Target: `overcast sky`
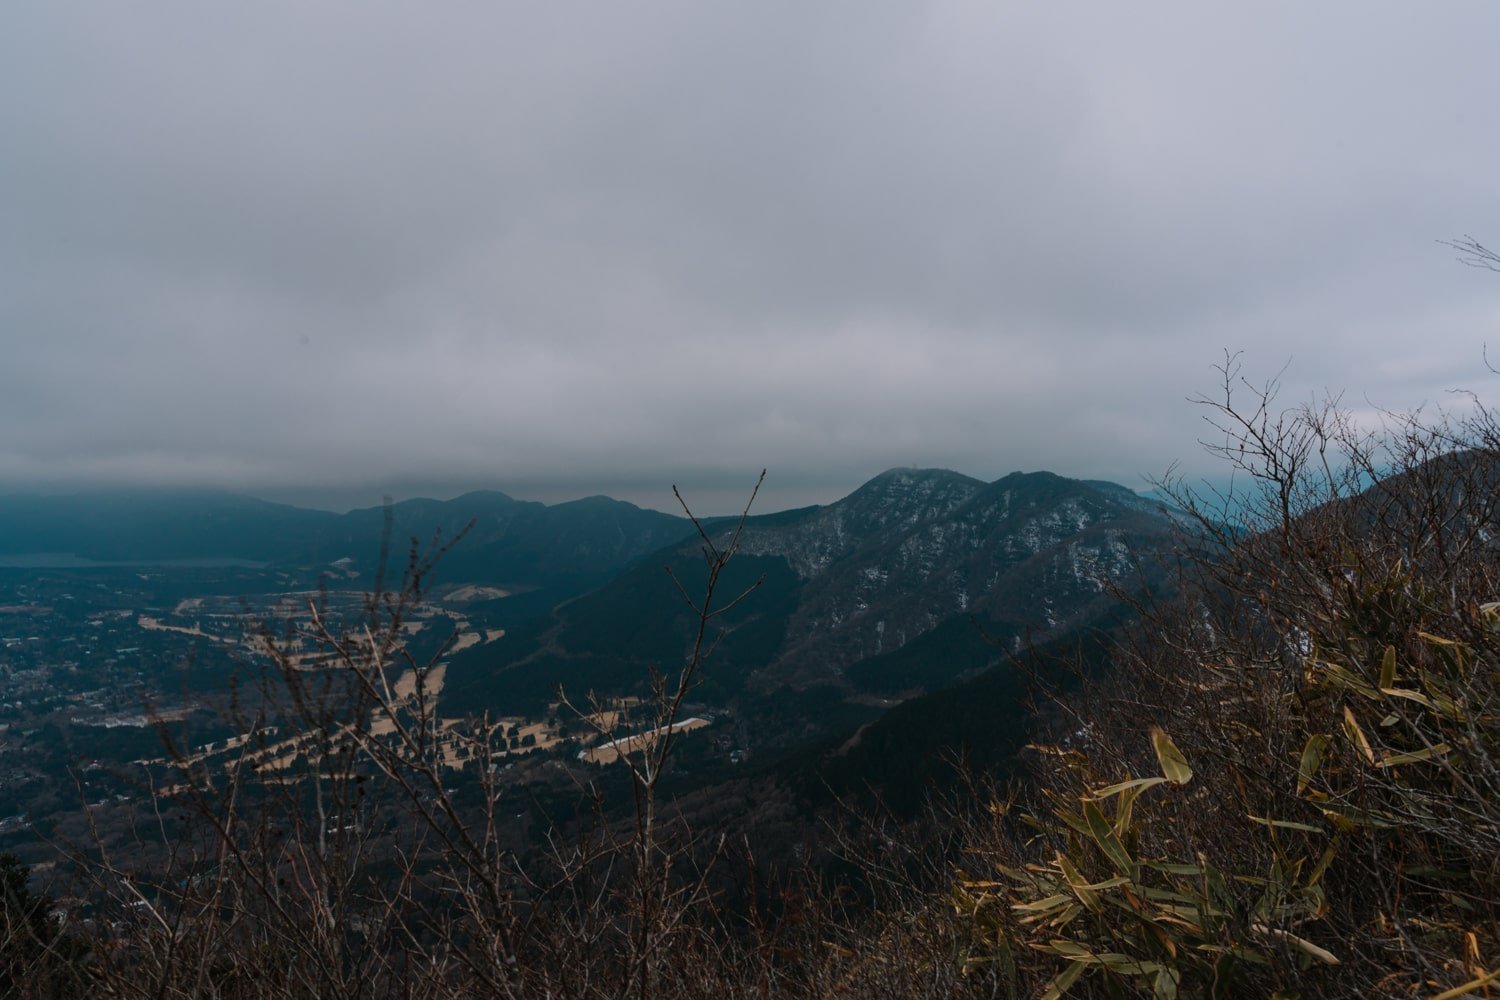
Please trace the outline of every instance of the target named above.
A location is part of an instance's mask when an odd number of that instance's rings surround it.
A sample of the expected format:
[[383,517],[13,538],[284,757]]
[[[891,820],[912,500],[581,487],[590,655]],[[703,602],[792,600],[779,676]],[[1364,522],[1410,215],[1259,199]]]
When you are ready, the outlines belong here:
[[1466,235],[1500,245],[1500,5],[1493,3],[1153,3],[483,2],[7,2],[0,14],[0,492],[123,484],[212,485],[335,506],[485,487],[548,501],[601,492],[664,508],[676,481],[709,513],[727,509],[767,466],[765,509],[834,499],[890,465],[945,466],[990,480],[1018,468],[1140,484],[1175,461],[1208,473],[1191,395],[1211,389],[1224,350],[1242,350],[1251,375],[1285,374],[1288,403],[1328,386],[1388,408],[1441,403],[1458,387],[1497,397],[1480,352],[1500,341],[1500,276],[1463,267],[1439,241]]

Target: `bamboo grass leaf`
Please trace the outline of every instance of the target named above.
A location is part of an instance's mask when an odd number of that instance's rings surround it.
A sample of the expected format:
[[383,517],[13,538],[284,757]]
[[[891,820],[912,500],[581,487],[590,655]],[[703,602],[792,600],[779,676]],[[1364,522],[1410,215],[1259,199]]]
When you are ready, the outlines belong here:
[[1092,837],[1121,874],[1135,876],[1135,863],[1110,824],[1096,804],[1086,800],[1083,804],[1084,819],[1088,824]]
[[1382,660],[1379,677],[1379,686],[1382,690],[1394,687],[1396,669],[1396,651],[1394,645],[1387,645]]
[[1049,984],[1041,996],[1041,1000],[1059,1000],[1078,979],[1088,967],[1086,962],[1073,962]]
[[1316,734],[1307,741],[1301,755],[1296,793],[1299,796],[1303,795],[1320,767],[1330,743],[1325,735]]
[[1492,984],[1500,981],[1500,969],[1477,978],[1469,982],[1434,996],[1431,1000],[1454,1000],[1459,997],[1471,994]]
[[1413,751],[1388,755],[1375,765],[1379,768],[1387,768],[1405,764],[1433,760],[1446,755],[1452,751],[1452,747],[1447,743],[1440,743],[1430,747]]
[[1090,793],[1089,797],[1096,800],[1107,798],[1134,789],[1144,790],[1169,781],[1167,777],[1154,776],[1151,777],[1127,780],[1098,789]]
[[1345,705],[1344,712],[1344,730],[1346,735],[1355,745],[1370,764],[1375,764],[1376,758],[1373,749],[1350,708]]
[[1267,825],[1277,828],[1295,830],[1314,833],[1327,833],[1323,828],[1300,822],[1270,819],[1248,814],[1247,818],[1260,825]]
[[1188,783],[1192,777],[1192,771],[1182,753],[1160,727],[1151,727],[1151,739],[1164,776],[1168,781],[1180,785]]

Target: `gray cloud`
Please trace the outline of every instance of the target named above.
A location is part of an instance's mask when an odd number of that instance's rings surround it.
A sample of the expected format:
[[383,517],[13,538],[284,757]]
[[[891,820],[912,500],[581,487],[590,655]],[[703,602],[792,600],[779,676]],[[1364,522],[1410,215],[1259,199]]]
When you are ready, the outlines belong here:
[[1500,129],[1488,79],[1500,17],[1491,4],[1268,4],[1231,12],[1184,3],[1128,6],[858,3],[449,5],[268,3],[245,7],[166,2],[89,9],[25,2],[7,8],[0,54],[0,490],[143,482],[215,484],[286,497],[348,498],[493,486],[549,499],[602,490],[663,507],[676,480],[720,510],[766,465],[769,506],[830,499],[890,464],[948,465],[985,478],[1028,467],[1134,483],[1178,460],[1199,470],[1197,415],[1184,398],[1209,387],[1223,349],[1246,349],[1252,370],[1270,375],[1289,359],[1287,400],[1333,386],[1394,408],[1441,400],[1460,385],[1489,395],[1480,346],[1500,329],[1500,282],[1459,266],[1436,240],[1471,232],[1500,244]]

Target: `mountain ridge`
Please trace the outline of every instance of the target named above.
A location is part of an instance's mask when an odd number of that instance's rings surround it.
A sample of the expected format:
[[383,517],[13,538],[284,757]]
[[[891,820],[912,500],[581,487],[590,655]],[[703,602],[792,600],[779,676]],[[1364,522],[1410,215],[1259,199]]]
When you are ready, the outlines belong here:
[[[1169,545],[1176,523],[1163,507],[1114,484],[1108,488],[1047,473],[1016,473],[988,483],[948,470],[891,469],[831,504],[748,518],[721,595],[761,580],[758,590],[720,622],[726,629],[715,661],[705,668],[702,698],[754,715],[761,703],[785,706],[806,699],[882,700],[944,687],[985,668],[1003,654],[988,639],[1015,642],[1026,636],[1047,637],[1088,625],[1115,607],[1115,587],[1128,588],[1150,573],[1151,556]],[[703,563],[697,545],[689,540],[650,554],[598,588],[501,641],[455,659],[446,696],[461,710],[508,710],[514,702],[535,705],[553,696],[559,683],[572,694],[634,692],[652,670],[668,669],[688,649],[694,622],[663,568],[668,566],[689,590]],[[930,634],[936,662],[902,677],[909,661],[881,659]],[[705,524],[715,541],[726,544],[734,522],[727,518]]]
[[317,568],[341,562],[341,568],[368,577],[378,568],[388,518],[390,559],[400,562],[413,538],[419,545],[466,536],[444,559],[447,577],[524,586],[565,585],[575,591],[609,576],[635,558],[692,532],[688,520],[603,496],[551,505],[516,499],[495,490],[472,491],[450,500],[417,498],[335,514],[218,490],[121,490],[52,495],[29,493],[0,494],[0,554],[66,553],[97,560],[239,558],[288,567]]

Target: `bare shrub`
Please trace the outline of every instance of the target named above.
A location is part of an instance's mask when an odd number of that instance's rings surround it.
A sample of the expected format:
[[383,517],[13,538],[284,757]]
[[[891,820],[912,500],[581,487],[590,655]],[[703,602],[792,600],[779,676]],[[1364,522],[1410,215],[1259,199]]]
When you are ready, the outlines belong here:
[[412,547],[400,585],[368,594],[360,621],[340,620],[321,599],[309,602],[299,627],[262,627],[260,641],[270,664],[254,697],[238,698],[230,712],[241,737],[223,765],[175,745],[155,804],[154,828],[121,851],[97,837],[90,857],[80,858],[97,914],[91,925],[93,991],[105,996],[152,997],[621,997],[766,995],[776,976],[745,976],[762,952],[745,944],[744,923],[720,912],[708,875],[723,853],[723,841],[705,844],[664,807],[659,793],[686,700],[718,644],[717,618],[750,593],[721,594],[720,575],[734,556],[750,506],[727,531],[709,531],[683,504],[698,533],[706,568],[702,582],[676,581],[698,624],[679,667],[653,675],[645,731],[625,737],[623,717],[578,706],[576,718],[621,745],[620,759],[630,778],[634,807],[620,824],[597,797],[573,827],[545,830],[540,849],[530,850],[505,826],[503,769],[516,749],[500,726],[483,717],[457,723],[439,718],[427,685],[447,648],[418,661],[402,627],[425,599],[428,579],[451,542]]
[[1166,484],[1191,521],[1180,600],[1151,611],[1118,651],[1108,683],[1070,698],[1052,743],[1035,747],[1039,794],[1000,814],[976,843],[956,887],[959,903],[992,941],[970,959],[1015,968],[1025,991],[1209,996],[1292,995],[1342,996],[1453,995],[1483,988],[1500,941],[1500,788],[1500,688],[1500,548],[1496,547],[1500,425],[1477,403],[1468,416],[1389,414],[1379,430],[1361,429],[1336,401],[1285,410],[1276,407],[1275,383],[1251,387],[1230,357],[1223,368],[1223,395],[1203,401],[1222,436],[1208,445],[1237,475],[1229,492],[1205,495],[1178,482]]

